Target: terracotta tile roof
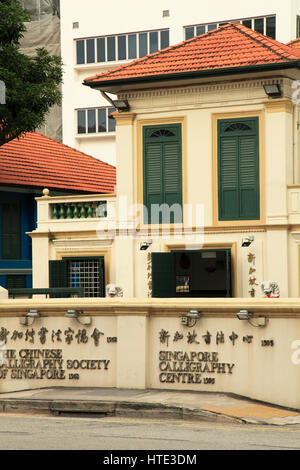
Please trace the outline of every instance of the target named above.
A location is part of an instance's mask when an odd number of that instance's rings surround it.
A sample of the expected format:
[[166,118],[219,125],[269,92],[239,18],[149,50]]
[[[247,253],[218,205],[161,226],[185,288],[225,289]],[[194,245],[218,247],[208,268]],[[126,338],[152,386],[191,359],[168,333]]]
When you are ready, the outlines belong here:
[[300,38],[296,38],[296,39],[291,41],[286,44],[288,46],[294,48],[300,48]]
[[28,133],[19,139],[15,139],[1,146],[0,147],[0,184],[54,189],[93,193],[113,193],[116,182],[116,168],[95,158],[38,133]]
[[103,73],[86,78],[84,84],[89,85],[105,83],[113,83],[119,80],[126,80],[162,76],[202,71],[209,71],[239,67],[246,67],[258,65],[279,64],[300,60],[300,52],[288,46],[254,31],[238,23],[229,23],[205,34],[185,41],[131,62]]

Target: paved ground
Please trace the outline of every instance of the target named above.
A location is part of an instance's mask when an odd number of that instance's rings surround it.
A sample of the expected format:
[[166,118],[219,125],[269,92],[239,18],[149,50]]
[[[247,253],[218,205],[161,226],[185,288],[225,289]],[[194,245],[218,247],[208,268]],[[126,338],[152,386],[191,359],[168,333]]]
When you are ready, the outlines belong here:
[[156,417],[191,419],[195,419],[216,422],[236,422],[241,423],[281,425],[300,424],[300,411],[294,411],[268,404],[225,394],[217,393],[169,391],[161,390],[125,390],[94,388],[67,388],[61,387],[5,393],[0,394],[0,411],[5,412],[28,411],[44,411],[56,414],[61,413],[101,413],[111,416],[123,416]]

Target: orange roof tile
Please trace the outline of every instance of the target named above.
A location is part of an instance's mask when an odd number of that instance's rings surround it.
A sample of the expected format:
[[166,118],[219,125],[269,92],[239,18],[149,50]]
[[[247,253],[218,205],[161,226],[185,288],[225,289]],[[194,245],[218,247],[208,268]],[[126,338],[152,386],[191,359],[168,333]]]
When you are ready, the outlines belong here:
[[1,146],[0,147],[0,185],[19,185],[23,186],[75,191],[79,191],[91,193],[113,193],[116,182],[116,169],[115,167],[45,136],[39,133],[27,133],[19,139],[15,139]]
[[110,83],[140,79],[150,79],[158,76],[162,78],[178,74],[205,71],[222,70],[239,67],[245,67],[261,65],[289,63],[293,61],[300,61],[300,52],[288,46],[254,31],[238,23],[229,23],[205,34],[198,36],[149,55],[103,73],[89,77],[84,80],[85,85],[93,86]]
[[300,48],[300,38],[297,38],[287,43],[286,45],[293,48]]

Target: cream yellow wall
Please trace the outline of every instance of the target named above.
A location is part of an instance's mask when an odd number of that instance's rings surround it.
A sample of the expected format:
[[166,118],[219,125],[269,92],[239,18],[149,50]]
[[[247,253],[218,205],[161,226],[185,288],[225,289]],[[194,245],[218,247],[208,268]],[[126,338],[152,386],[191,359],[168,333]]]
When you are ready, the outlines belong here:
[[[280,287],[281,296],[298,295],[298,282],[289,281],[294,275],[298,276],[298,268],[293,257],[289,257],[290,247],[288,234],[290,231],[287,186],[295,182],[297,170],[293,145],[294,137],[293,105],[290,99],[291,93],[291,80],[281,77],[272,79],[281,83],[284,97],[278,100],[267,99],[262,86],[269,79],[243,80],[232,82],[197,84],[192,86],[143,90],[138,90],[120,93],[120,98],[127,98],[130,104],[130,114],[117,117],[117,166],[120,163],[118,196],[132,197],[132,188],[134,202],[143,203],[142,168],[142,128],[146,125],[181,122],[183,132],[183,202],[195,208],[198,203],[204,206],[204,228],[203,243],[217,244],[223,242],[236,244],[235,283],[235,296],[249,297],[249,276],[247,272],[246,249],[241,247],[242,239],[252,233],[256,242],[250,246],[257,251],[257,266],[255,283],[256,297],[261,295],[259,285],[264,280],[276,280]],[[217,192],[217,135],[216,128],[218,119],[242,117],[257,116],[259,121],[260,167],[260,221],[218,221]],[[149,228],[141,223],[140,239],[135,243],[133,273],[136,296],[142,297],[150,294],[147,285],[148,274],[146,260],[148,255],[139,252],[139,242],[149,235]],[[164,251],[168,240],[153,236],[154,239],[149,251]],[[131,153],[128,157],[127,141],[130,149],[132,136],[134,140]],[[300,222],[298,214],[294,220]]]
[[[287,407],[300,409],[300,312],[298,299],[175,299],[74,299],[52,299],[0,300],[0,328],[5,337],[0,366],[0,392],[35,389],[42,387],[88,387],[183,390],[208,392],[231,393]],[[182,317],[186,318],[188,311],[197,309],[201,314],[198,320],[189,326],[183,325]],[[237,319],[236,313],[244,308],[253,314],[250,321]],[[40,318],[26,320],[26,314],[31,307],[40,312]],[[80,311],[79,320],[64,317],[68,309]],[[176,359],[175,352],[180,352]]]

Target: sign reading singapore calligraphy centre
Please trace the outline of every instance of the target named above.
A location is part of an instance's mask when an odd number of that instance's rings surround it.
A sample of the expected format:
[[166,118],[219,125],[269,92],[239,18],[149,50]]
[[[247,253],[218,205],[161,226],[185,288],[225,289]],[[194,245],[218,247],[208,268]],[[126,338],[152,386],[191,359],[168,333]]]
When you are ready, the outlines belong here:
[[160,372],[159,379],[161,383],[203,384],[215,384],[215,374],[232,374],[234,364],[222,362],[219,361],[218,352],[196,351],[189,352],[177,351],[159,351],[159,368]]

